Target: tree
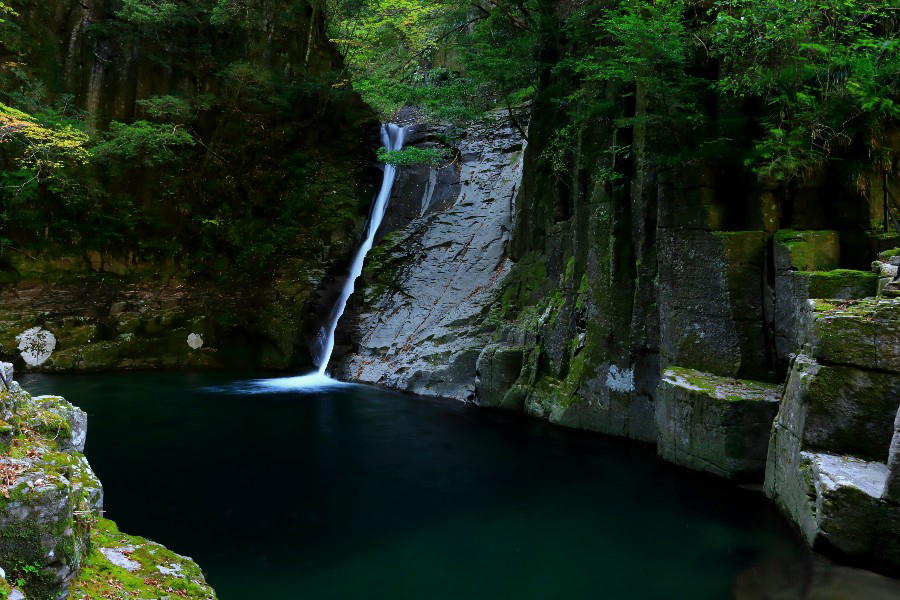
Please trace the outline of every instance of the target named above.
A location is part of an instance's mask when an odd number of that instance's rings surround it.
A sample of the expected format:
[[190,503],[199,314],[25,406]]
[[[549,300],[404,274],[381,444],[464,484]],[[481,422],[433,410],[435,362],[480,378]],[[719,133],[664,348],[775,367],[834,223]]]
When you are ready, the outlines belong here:
[[86,164],[91,156],[87,146],[89,139],[87,134],[70,125],[55,128],[45,126],[26,113],[0,103],[0,145],[9,145],[12,149],[11,154],[18,165],[31,174],[32,179],[41,180],[51,177],[59,170],[70,165]]

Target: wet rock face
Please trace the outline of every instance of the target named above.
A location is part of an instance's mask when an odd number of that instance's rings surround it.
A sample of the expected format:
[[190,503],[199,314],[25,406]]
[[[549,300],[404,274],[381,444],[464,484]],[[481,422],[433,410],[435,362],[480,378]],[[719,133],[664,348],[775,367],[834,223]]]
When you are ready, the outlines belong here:
[[[457,184],[429,191],[429,180],[422,180],[418,186],[400,185],[389,205],[412,205],[425,214],[413,218],[408,225],[389,234],[370,255],[366,268],[363,306],[358,308],[354,336],[358,343],[356,352],[342,359],[340,370],[349,379],[386,385],[422,394],[474,400],[478,357],[491,336],[483,326],[484,313],[509,268],[507,250],[514,204],[522,169],[522,141],[518,131],[501,117],[497,122],[477,123],[457,145],[460,159]],[[447,189],[457,191],[448,197]]]
[[660,258],[665,261],[660,270],[660,329],[661,351],[666,362],[729,376],[758,377],[766,373],[767,367],[762,325],[765,321],[760,294],[764,279],[766,237],[764,232],[716,232],[665,228],[660,237]]
[[513,387],[521,372],[523,364],[523,348],[510,348],[496,344],[487,346],[479,356],[476,369],[476,390],[477,402],[480,406],[489,407],[496,407],[521,410],[523,398],[521,394]]

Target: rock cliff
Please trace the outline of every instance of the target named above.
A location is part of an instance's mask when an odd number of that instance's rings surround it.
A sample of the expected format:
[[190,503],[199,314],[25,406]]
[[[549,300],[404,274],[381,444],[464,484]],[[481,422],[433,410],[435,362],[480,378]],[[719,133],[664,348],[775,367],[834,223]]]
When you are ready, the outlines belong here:
[[12,364],[0,363],[4,382],[0,391],[0,555],[3,576],[0,583],[5,598],[101,598],[114,591],[155,596],[170,594],[188,598],[211,600],[216,597],[195,563],[152,542],[120,533],[113,522],[103,519],[103,488],[83,454],[87,431],[87,414],[58,396],[30,396],[13,378]]
[[[395,215],[394,228],[372,255],[365,271],[366,283],[362,307],[348,336],[356,342],[355,352],[343,360],[342,372],[351,379],[413,391],[419,394],[473,400],[475,396],[475,377],[478,355],[492,336],[483,319],[496,289],[511,267],[507,251],[521,173],[524,149],[522,136],[505,113],[498,113],[468,129],[463,138],[452,143],[455,159],[443,167],[408,170],[400,175],[389,210]],[[442,132],[414,123],[411,141],[425,143]],[[409,223],[397,222],[400,213],[408,213]]]
[[662,459],[741,482],[762,484],[815,547],[884,571],[899,572],[895,474],[898,458],[895,420],[900,399],[900,377],[891,362],[900,342],[893,337],[900,308],[893,299],[900,234],[887,230],[878,190],[832,189],[828,172],[788,187],[741,174],[725,163],[707,160],[663,168],[651,160],[660,133],[646,126],[633,129],[635,156],[613,166],[622,176],[603,179],[594,175],[618,132],[601,124],[577,134],[575,168],[561,174],[550,167],[545,152],[559,124],[555,104],[538,100],[532,109],[526,147],[513,126],[486,134],[479,125],[461,142],[460,183],[446,172],[405,171],[392,203],[425,207],[421,197],[443,199],[410,220],[389,226],[366,271],[367,287],[348,337],[358,344],[343,362],[346,377],[419,393],[452,397],[484,406],[519,411],[554,423],[654,443]]

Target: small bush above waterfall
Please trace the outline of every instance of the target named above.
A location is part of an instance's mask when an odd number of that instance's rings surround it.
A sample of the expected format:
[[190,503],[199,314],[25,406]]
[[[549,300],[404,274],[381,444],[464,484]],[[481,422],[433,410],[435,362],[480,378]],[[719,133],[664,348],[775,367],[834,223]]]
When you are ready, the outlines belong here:
[[411,166],[415,165],[436,166],[449,158],[449,153],[446,149],[440,148],[426,148],[410,147],[399,150],[388,151],[384,146],[377,150],[377,157],[378,161],[386,164],[401,166]]

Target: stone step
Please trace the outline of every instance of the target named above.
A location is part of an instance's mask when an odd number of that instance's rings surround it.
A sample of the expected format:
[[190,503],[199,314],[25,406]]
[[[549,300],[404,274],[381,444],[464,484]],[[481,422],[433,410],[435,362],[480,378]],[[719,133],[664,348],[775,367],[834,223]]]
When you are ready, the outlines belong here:
[[900,298],[869,298],[855,301],[818,300],[813,302],[811,320],[806,342],[810,353],[819,360],[826,363],[856,366],[861,368],[900,373]]
[[657,390],[656,407],[656,420],[659,434],[657,445],[659,455],[664,459],[686,467],[741,481],[760,481],[765,467],[769,435],[773,420],[777,412],[781,391],[781,385],[718,376],[696,370],[673,366],[666,370]]
[[789,480],[794,489],[783,489],[777,501],[794,517],[809,544],[815,548],[835,550],[846,557],[873,561],[880,567],[895,568],[900,562],[900,506],[881,499],[889,469],[884,463],[868,461],[854,457],[804,451],[800,453],[799,471],[803,475]]

